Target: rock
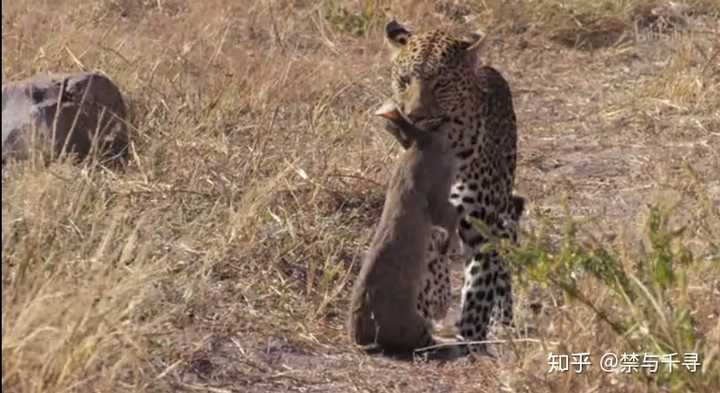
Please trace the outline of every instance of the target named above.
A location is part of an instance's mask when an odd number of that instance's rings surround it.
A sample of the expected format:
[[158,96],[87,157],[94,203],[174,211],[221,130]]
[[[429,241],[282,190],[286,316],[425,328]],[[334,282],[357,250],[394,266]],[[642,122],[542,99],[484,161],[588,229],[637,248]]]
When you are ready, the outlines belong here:
[[22,160],[32,157],[31,152],[38,152],[51,158],[60,156],[63,152],[76,154],[77,158],[84,159],[92,152],[98,151],[102,159],[107,161],[126,160],[128,153],[128,133],[125,123],[126,109],[121,93],[115,84],[106,77],[97,73],[80,73],[76,74],[61,74],[39,75],[25,81],[9,83],[2,86],[2,164],[8,159]]

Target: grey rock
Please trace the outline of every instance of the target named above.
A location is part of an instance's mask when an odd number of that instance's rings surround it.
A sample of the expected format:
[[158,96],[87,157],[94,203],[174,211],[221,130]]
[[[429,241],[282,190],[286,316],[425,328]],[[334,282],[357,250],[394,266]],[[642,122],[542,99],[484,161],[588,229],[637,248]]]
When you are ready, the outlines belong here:
[[2,163],[8,159],[23,160],[31,157],[33,153],[40,153],[49,158],[57,157],[67,153],[73,153],[80,159],[84,159],[91,153],[97,152],[103,160],[126,160],[128,152],[128,133],[125,123],[126,107],[121,94],[116,85],[106,77],[97,73],[80,73],[76,74],[59,74],[37,75],[25,81],[8,83],[2,86]]

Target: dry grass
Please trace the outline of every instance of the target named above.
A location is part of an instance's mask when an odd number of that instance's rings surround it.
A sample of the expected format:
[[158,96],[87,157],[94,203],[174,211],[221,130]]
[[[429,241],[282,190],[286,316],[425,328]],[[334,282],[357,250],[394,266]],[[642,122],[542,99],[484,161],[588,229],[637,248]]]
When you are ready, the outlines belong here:
[[[497,1],[211,1],[69,0],[43,3],[20,0],[2,3],[2,80],[18,80],[41,71],[100,70],[115,80],[126,94],[132,111],[133,159],[124,173],[90,165],[24,163],[4,169],[2,202],[2,389],[17,392],[199,392],[333,391],[424,392],[428,391],[589,392],[717,391],[720,381],[720,153],[720,87],[718,5],[712,1],[692,1],[684,24],[659,24],[646,0],[501,2]],[[511,80],[521,133],[518,190],[531,201],[524,224],[526,254],[571,264],[568,243],[579,253],[606,250],[629,272],[639,262],[660,260],[646,241],[649,204],[674,202],[669,228],[686,227],[679,239],[666,238],[679,278],[669,288],[646,297],[661,305],[654,314],[644,301],[627,303],[606,281],[578,270],[577,296],[569,296],[535,269],[518,276],[518,324],[531,328],[528,336],[542,341],[496,345],[497,359],[439,365],[405,363],[365,356],[351,349],[343,328],[348,290],[381,209],[385,182],[399,147],[378,128],[370,113],[389,90],[380,26],[391,15],[422,29],[432,26],[492,32],[485,57]],[[602,373],[596,365],[599,353],[634,348],[653,352],[652,339],[664,339],[668,348],[702,353],[703,373],[652,377]],[[592,351],[595,365],[583,374],[546,374],[548,353]],[[680,338],[673,316],[682,307],[691,318],[692,339]],[[604,313],[639,327],[624,337],[600,317]],[[582,221],[574,238],[560,229],[566,219]],[[653,280],[635,288],[652,288]]]

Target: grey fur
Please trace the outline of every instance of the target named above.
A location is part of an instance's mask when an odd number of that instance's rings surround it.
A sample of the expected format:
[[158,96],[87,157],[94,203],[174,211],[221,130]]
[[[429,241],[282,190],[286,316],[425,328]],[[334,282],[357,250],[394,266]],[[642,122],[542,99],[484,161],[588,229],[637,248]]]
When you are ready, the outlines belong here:
[[433,231],[444,231],[448,234],[455,233],[459,218],[455,208],[448,201],[451,183],[455,175],[455,160],[447,139],[443,134],[419,129],[405,120],[402,115],[391,119],[405,140],[409,141],[409,147],[403,154],[390,182],[381,219],[354,286],[350,314],[349,328],[351,339],[357,344],[370,349],[375,348],[387,353],[407,354],[416,349],[433,343],[430,324],[417,310],[417,300],[423,278],[426,274],[425,254]]

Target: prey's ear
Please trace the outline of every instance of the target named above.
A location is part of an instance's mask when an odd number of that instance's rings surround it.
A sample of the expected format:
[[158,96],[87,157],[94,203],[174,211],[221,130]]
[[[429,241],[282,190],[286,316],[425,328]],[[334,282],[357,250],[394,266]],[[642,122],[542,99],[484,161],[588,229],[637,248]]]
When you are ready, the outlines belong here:
[[405,27],[394,20],[392,20],[386,24],[385,29],[385,34],[386,40],[390,45],[394,52],[406,45],[412,33],[405,28]]
[[462,40],[464,45],[466,45],[466,60],[474,64],[477,60],[481,51],[486,43],[487,35],[480,30],[475,31],[475,32],[465,35]]
[[392,133],[405,149],[409,148],[414,142],[426,141],[430,134],[426,131],[417,127],[408,120],[403,112],[402,113],[392,101],[386,101],[374,114],[389,120],[389,127],[386,127],[386,130]]

